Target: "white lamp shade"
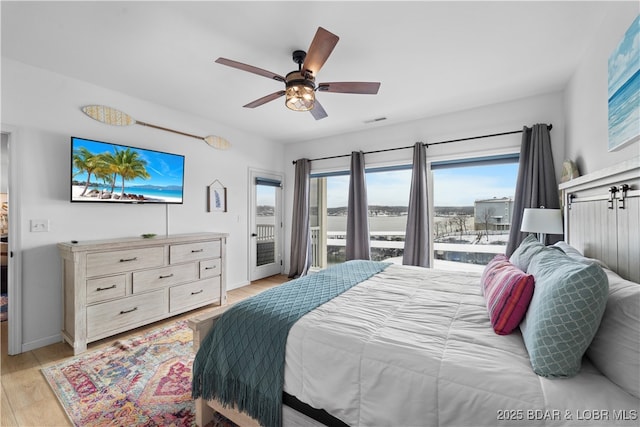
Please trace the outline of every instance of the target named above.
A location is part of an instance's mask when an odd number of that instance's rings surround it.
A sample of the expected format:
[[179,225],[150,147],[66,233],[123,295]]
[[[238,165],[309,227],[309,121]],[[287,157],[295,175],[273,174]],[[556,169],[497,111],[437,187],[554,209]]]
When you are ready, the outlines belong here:
[[563,234],[562,214],[560,209],[532,208],[525,208],[523,215],[521,229],[522,232],[540,233],[549,234]]

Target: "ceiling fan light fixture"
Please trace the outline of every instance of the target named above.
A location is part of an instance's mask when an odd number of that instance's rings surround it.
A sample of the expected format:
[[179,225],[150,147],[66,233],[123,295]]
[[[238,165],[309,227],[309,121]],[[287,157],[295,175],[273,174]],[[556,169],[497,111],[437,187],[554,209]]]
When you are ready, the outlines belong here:
[[319,120],[328,116],[320,102],[315,100],[315,91],[356,94],[377,94],[380,86],[380,82],[343,82],[321,83],[316,87],[315,81],[318,73],[339,41],[339,37],[319,26],[307,52],[300,50],[293,51],[292,56],[293,62],[297,64],[299,70],[290,72],[285,77],[267,70],[221,57],[214,62],[255,74],[280,82],[285,82],[285,90],[279,90],[242,106],[246,108],[255,108],[285,96],[285,106],[293,111],[310,111],[315,120]]
[[290,109],[294,111],[308,111],[313,109],[315,101],[315,86],[313,77],[304,78],[300,71],[295,71],[288,74],[287,77],[285,95],[286,96],[285,105]]

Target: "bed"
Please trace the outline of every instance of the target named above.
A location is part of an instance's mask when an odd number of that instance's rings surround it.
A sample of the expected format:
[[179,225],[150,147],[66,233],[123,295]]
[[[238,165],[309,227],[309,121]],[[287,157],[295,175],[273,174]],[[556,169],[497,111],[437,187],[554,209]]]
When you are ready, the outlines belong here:
[[[561,185],[565,212],[566,242],[549,249],[528,240],[509,260],[500,259],[483,273],[463,273],[375,263],[371,274],[331,296],[289,324],[282,345],[283,361],[281,391],[273,393],[279,409],[276,417],[270,418],[247,403],[243,393],[238,405],[254,414],[253,418],[233,404],[222,404],[229,396],[196,400],[197,424],[204,427],[216,410],[240,425],[316,426],[321,425],[399,426],[590,425],[639,425],[640,419],[640,303],[638,230],[640,222],[638,185],[640,165],[637,158]],[[515,267],[522,296],[530,289],[530,300],[523,308],[514,302],[512,313],[522,310],[523,319],[508,331],[494,317],[492,302],[492,267],[503,274],[507,265]],[[196,359],[211,360],[202,356],[211,329],[220,330],[234,308],[222,307],[207,316],[192,319]],[[572,343],[559,358],[543,344],[555,334],[538,325],[550,306],[567,316],[559,325],[577,336],[560,339],[562,345]],[[204,396],[202,370],[194,364],[194,396]],[[218,344],[214,365],[221,359],[232,357]],[[558,294],[558,289],[571,289],[575,294]],[[224,360],[223,371],[236,361]],[[582,304],[576,308],[566,308],[577,300]],[[625,186],[624,193],[609,190]],[[532,275],[536,287],[531,289]]]

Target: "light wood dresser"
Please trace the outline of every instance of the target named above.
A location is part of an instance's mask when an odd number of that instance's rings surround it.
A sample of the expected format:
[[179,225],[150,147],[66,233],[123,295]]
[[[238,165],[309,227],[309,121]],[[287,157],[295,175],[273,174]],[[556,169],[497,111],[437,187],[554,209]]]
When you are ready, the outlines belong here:
[[225,305],[227,300],[225,262],[227,233],[198,233],[148,238],[129,238],[97,241],[63,242],[57,245],[63,261],[63,339],[73,347],[75,355],[85,351],[88,343],[209,304]]

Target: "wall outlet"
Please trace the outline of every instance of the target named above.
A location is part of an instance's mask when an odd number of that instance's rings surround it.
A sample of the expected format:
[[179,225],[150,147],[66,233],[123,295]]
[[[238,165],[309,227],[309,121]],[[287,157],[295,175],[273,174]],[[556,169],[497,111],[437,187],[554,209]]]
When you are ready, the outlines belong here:
[[30,231],[33,232],[48,232],[49,230],[49,220],[43,219],[32,219],[30,222]]

